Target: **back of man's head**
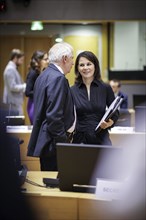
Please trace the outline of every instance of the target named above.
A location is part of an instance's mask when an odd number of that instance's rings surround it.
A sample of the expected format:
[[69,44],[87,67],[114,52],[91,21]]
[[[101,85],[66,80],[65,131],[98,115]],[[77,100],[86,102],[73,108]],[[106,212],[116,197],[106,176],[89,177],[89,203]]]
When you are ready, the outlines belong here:
[[10,56],[10,60],[14,60],[16,57],[18,59],[24,56],[24,53],[19,49],[13,49],[11,52]]
[[60,42],[62,43],[57,43],[53,45],[51,49],[49,51],[49,62],[52,63],[56,63],[56,64],[60,63],[60,60],[61,62],[63,56],[71,57],[73,53],[73,49],[71,45],[65,42]]

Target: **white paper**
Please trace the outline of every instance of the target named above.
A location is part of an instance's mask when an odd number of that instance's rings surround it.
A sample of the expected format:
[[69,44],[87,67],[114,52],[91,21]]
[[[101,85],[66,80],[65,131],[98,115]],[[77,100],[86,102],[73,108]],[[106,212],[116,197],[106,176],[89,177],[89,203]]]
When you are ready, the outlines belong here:
[[119,96],[117,96],[113,102],[111,104],[103,116],[99,123],[95,129],[96,132],[97,130],[100,126],[102,122],[107,120],[108,119],[113,115],[120,105],[123,100],[123,98]]

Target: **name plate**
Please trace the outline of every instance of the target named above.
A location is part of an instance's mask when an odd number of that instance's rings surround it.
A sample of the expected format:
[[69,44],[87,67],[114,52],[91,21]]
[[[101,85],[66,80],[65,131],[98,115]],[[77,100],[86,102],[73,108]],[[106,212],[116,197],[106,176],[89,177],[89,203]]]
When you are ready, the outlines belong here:
[[32,127],[34,126],[28,125],[30,126],[22,125],[17,126],[19,125],[15,126],[7,126],[6,129],[7,133],[31,133],[32,131]]
[[119,200],[121,197],[121,192],[123,183],[121,182],[119,182],[111,180],[101,179],[97,179],[96,188],[95,194],[96,194],[97,199],[101,199],[110,201],[113,200]]

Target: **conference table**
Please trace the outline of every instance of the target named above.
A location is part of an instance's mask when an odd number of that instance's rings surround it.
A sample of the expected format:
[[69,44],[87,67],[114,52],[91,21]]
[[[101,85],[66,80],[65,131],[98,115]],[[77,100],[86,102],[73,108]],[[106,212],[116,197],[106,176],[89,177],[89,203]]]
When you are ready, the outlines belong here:
[[[50,172],[32,171],[28,171],[26,181],[22,187],[23,193],[26,197],[27,200],[33,211],[36,215],[38,220],[110,220],[114,220],[114,214],[111,215],[112,202],[107,200],[108,201],[98,198],[97,198],[96,194],[87,193],[71,192],[64,192],[59,190],[59,188],[46,188],[43,182],[43,178],[56,178],[58,172]],[[38,184],[41,186],[36,186]]]
[[[39,159],[34,157],[28,157],[27,154],[27,148],[31,133],[32,129],[32,126],[28,125],[23,125],[21,126],[7,126],[7,132],[12,135],[16,136],[20,141],[21,139],[23,143],[20,146],[21,160],[22,164],[26,164],[27,166],[29,171],[40,171],[40,166]],[[112,128],[109,133],[112,144],[114,147],[121,146],[123,147],[124,146],[126,147],[138,145],[139,147],[139,143],[142,142],[146,143],[146,132],[135,132],[134,127],[117,127],[119,126]]]
[[[27,151],[27,147],[32,130],[32,126],[8,126],[7,131],[8,133],[17,137],[24,142],[20,145],[21,159],[21,163],[27,165],[28,169],[26,181],[22,187],[22,191],[36,215],[38,220],[120,220],[122,219],[118,219],[117,214],[114,209],[115,205],[115,201],[104,200],[91,193],[67,192],[60,191],[59,188],[46,188],[43,182],[43,178],[57,178],[57,172],[40,172],[39,159],[32,157],[27,157],[26,153]],[[133,127],[118,127],[120,128],[115,128],[110,131],[110,136],[113,143],[115,147],[123,145],[126,147],[130,146],[132,147],[136,146],[139,147],[140,143],[146,141],[146,132],[135,132]],[[132,220],[131,218],[127,220]]]

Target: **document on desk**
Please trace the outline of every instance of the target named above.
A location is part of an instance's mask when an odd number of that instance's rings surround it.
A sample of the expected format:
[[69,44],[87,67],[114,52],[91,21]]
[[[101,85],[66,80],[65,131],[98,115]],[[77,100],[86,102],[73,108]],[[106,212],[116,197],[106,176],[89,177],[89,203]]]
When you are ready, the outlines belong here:
[[123,97],[121,96],[117,96],[111,104],[103,116],[99,123],[95,129],[96,133],[100,132],[101,130],[100,126],[103,121],[107,121],[114,115],[116,111],[119,107],[123,100]]

